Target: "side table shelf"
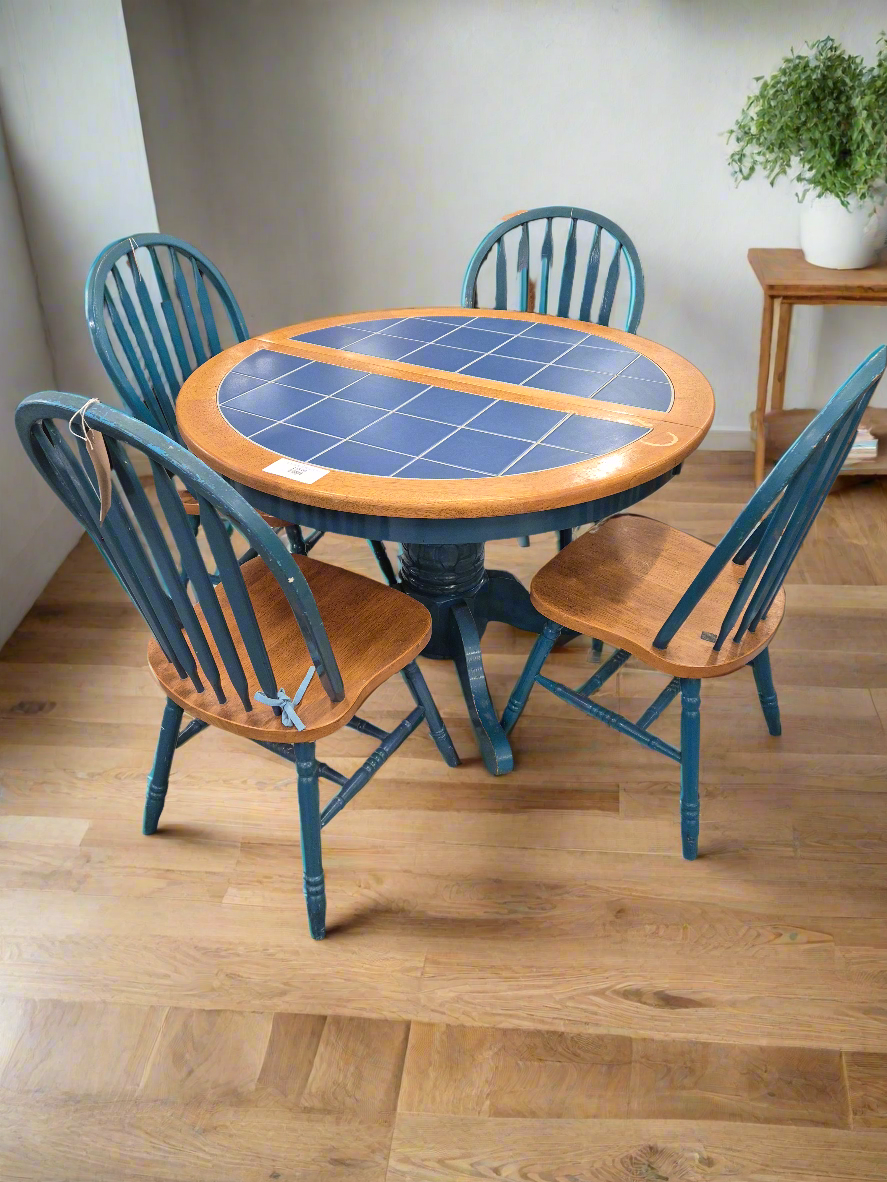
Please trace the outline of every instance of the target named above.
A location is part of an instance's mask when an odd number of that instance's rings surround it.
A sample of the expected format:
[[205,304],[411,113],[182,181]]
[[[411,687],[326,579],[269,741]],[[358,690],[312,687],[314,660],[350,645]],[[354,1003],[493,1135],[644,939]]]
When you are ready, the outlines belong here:
[[[819,411],[815,409],[798,408],[789,410],[770,411],[764,416],[765,459],[769,462],[776,462]],[[878,440],[878,453],[876,458],[842,470],[841,477],[859,477],[887,475],[887,408],[869,408],[862,417],[861,425],[867,427]]]

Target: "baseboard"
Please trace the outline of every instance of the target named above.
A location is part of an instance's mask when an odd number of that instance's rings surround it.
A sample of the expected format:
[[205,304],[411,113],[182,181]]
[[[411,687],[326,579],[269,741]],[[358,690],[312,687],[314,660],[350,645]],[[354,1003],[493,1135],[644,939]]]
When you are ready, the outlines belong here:
[[750,432],[746,430],[712,428],[700,445],[700,449],[707,450],[742,451],[752,451],[753,447]]

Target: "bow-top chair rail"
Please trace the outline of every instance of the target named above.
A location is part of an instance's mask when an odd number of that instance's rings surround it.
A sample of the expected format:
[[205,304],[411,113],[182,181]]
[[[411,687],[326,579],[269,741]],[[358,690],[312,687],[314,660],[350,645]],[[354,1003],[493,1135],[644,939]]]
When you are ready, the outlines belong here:
[[[325,896],[320,831],[367,783],[373,774],[424,719],[445,762],[455,767],[459,759],[415,660],[429,638],[432,623],[426,608],[395,589],[305,556],[291,554],[275,532],[229,484],[179,444],[147,424],[95,401],[50,391],[27,398],[16,411],[17,431],[32,462],[88,533],[151,629],[148,663],[167,699],[144,811],[144,833],[155,833],[164,804],[174,750],[210,724],[238,734],[296,763],[305,890],[311,936],[325,935]],[[390,734],[357,716],[358,709],[375,688],[400,671],[417,705]],[[378,748],[349,778],[316,759],[315,742],[347,725],[378,740]],[[220,581],[214,584],[174,484],[177,478],[195,499]],[[142,452],[150,464],[160,512],[155,511],[127,451]],[[231,521],[252,545],[257,556],[241,566],[233,551],[224,522]],[[338,790],[321,810],[318,777],[332,781]],[[71,446],[57,421],[66,420],[79,442]],[[182,728],[183,712],[195,719]]]
[[[847,456],[858,425],[887,364],[887,348],[881,346],[862,363],[788,449],[716,547],[658,521],[627,514],[610,518],[596,531],[580,537],[539,570],[530,587],[533,605],[548,618],[503,714],[503,725],[508,733],[520,717],[534,684],[645,746],[678,762],[681,768],[681,825],[683,856],[689,860],[697,856],[699,823],[700,680],[725,675],[751,664],[769,734],[782,734],[768,648],[785,612],[784,580]],[[618,651],[576,690],[542,675],[543,664],[564,628],[610,641]],[[632,656],[672,678],[636,722],[594,701],[593,694]],[[650,726],[679,693],[681,698],[680,749],[650,733]]]
[[[479,289],[484,283],[494,290],[493,307],[500,310],[534,311],[609,326],[624,268],[628,286],[623,296],[625,332],[636,333],[644,305],[644,279],[638,252],[625,230],[604,215],[575,206],[547,206],[514,213],[492,229],[481,242],[470,259],[463,281],[461,304],[465,308],[479,307]],[[572,538],[572,530],[561,531],[557,542],[562,549]],[[521,545],[529,546],[529,538],[520,538]]]
[[[212,261],[189,243],[160,233],[141,233],[116,240],[102,250],[92,264],[85,285],[85,313],[93,347],[113,385],[133,416],[180,442],[174,407],[181,387],[194,370],[228,346],[248,340],[250,335],[242,312],[227,281]],[[277,530],[285,528],[292,548],[298,553],[307,554],[324,534],[314,530],[306,539],[299,527],[266,517]],[[182,498],[194,529],[199,526],[196,502],[186,494]]]
[[[536,312],[608,326],[613,312],[623,265],[628,282],[623,328],[628,332],[635,332],[641,319],[644,299],[644,280],[637,249],[623,229],[604,215],[586,209],[569,206],[547,206],[512,214],[492,229],[475,250],[464,276],[461,301],[464,308],[479,307],[479,286],[486,270],[493,269],[494,308]],[[589,225],[589,241],[579,249],[579,227]],[[549,309],[550,295],[557,287],[557,302]],[[538,267],[531,261],[538,256]]]

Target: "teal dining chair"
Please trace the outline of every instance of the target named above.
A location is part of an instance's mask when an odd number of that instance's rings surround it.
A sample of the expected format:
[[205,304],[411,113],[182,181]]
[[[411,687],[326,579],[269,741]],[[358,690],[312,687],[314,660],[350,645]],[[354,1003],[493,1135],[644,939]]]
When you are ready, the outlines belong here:
[[[716,547],[643,515],[621,515],[606,520],[597,532],[584,534],[554,557],[532,579],[531,602],[548,619],[506,706],[501,724],[510,733],[536,685],[646,747],[680,763],[680,807],[683,856],[689,860],[697,856],[699,826],[700,682],[751,666],[770,735],[782,734],[779,707],[771,671],[769,645],[784,615],[784,579],[848,455],[858,424],[887,366],[887,347],[880,347],[860,365],[790,447],[756,491]],[[603,638],[616,646],[616,653],[576,690],[542,675],[543,664],[564,628]],[[666,687],[635,722],[595,701],[592,695],[632,656],[671,677]],[[677,695],[681,697],[680,749],[650,733],[650,727]]]
[[[290,551],[259,513],[226,481],[169,436],[142,421],[90,399],[46,391],[25,399],[16,410],[16,425],[23,446],[39,472],[88,533],[151,630],[147,661],[167,698],[144,808],[143,832],[154,834],[163,810],[174,752],[210,724],[248,739],[296,764],[305,896],[311,936],[324,937],[326,906],[320,830],[365,786],[376,771],[424,720],[446,764],[457,766],[457,753],[415,660],[431,634],[431,619],[426,608],[393,587]],[[378,740],[376,750],[349,777],[316,759],[316,742],[346,726]],[[400,672],[416,706],[390,733],[358,716],[357,711],[375,689]],[[191,529],[174,481],[179,481],[198,504],[203,529],[220,577],[214,583]],[[130,455],[139,452],[149,463],[160,508],[155,511]],[[228,521],[248,540],[256,556],[244,564],[236,558],[225,526]],[[337,790],[321,809],[318,779],[330,780]],[[70,446],[58,424],[67,423],[78,444]],[[182,726],[185,711],[194,720]]]
[[[470,259],[463,281],[461,303],[466,308],[478,307],[480,281],[487,277],[494,281],[494,309],[549,313],[549,294],[552,287],[557,286],[556,316],[609,326],[624,266],[627,284],[623,330],[635,334],[640,321],[644,302],[644,279],[639,256],[631,239],[619,225],[599,213],[573,206],[546,206],[518,212],[504,219],[485,236]],[[583,252],[579,246],[579,227],[589,226],[589,239]],[[572,529],[558,533],[558,548],[562,548],[572,540]],[[531,234],[531,226],[545,226],[541,236]],[[579,268],[581,283],[577,284],[577,265],[584,253],[584,268]],[[522,537],[519,544],[529,546],[529,537]],[[511,281],[509,277],[509,250],[512,258]],[[601,271],[606,275],[598,293]],[[532,263],[538,252],[538,267]]]
[[[92,264],[85,284],[85,311],[92,344],[106,372],[131,415],[180,442],[174,406],[181,387],[194,370],[226,347],[250,339],[246,322],[228,283],[215,265],[191,244],[162,233],[141,233],[113,241],[100,252]],[[275,529],[284,529],[294,552],[307,554],[324,535],[317,529],[306,538],[298,525],[266,517]],[[200,527],[193,499],[182,497],[194,530]]]

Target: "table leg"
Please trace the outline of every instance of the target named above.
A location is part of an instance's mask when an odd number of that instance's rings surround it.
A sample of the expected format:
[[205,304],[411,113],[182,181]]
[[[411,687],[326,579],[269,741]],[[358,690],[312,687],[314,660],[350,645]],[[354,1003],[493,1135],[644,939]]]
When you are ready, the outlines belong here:
[[779,411],[783,410],[787,370],[789,340],[794,305],[782,298],[777,301],[776,314],[775,349],[770,400],[770,411]]
[[401,555],[401,588],[428,608],[432,618],[432,635],[423,655],[437,659],[454,660],[470,717],[486,767],[494,775],[506,774],[514,766],[511,748],[499,722],[486,680],[480,648],[480,639],[489,621],[495,619],[532,632],[541,632],[546,620],[533,606],[527,589],[508,571],[485,571],[483,543],[436,545],[403,543]]
[[760,484],[764,477],[765,437],[764,417],[766,412],[769,383],[775,299],[765,294],[763,305],[756,406],[754,416],[754,436],[755,446],[754,473],[755,485]]

